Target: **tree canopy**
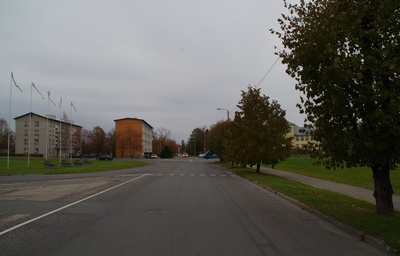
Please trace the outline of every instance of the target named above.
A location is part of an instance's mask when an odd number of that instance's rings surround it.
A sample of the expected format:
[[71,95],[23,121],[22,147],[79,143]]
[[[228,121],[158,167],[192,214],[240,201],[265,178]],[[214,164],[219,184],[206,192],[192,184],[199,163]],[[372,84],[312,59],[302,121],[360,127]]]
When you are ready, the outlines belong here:
[[304,93],[299,106],[301,112],[307,114],[307,121],[316,127],[314,136],[324,157],[330,157],[330,166],[368,166],[372,169],[375,182],[375,195],[378,213],[389,213],[394,212],[392,198],[393,191],[390,183],[389,170],[400,161],[400,57],[400,28],[399,24],[400,10],[400,0],[315,0],[307,1],[301,0],[299,5],[291,5],[283,1],[290,13],[278,20],[282,31],[274,31],[282,41],[284,49],[278,53],[287,67],[287,73],[297,80],[296,89]]
[[228,121],[214,126],[210,133],[214,138],[217,133],[224,143],[220,144],[215,138],[214,140],[223,154],[224,159],[243,165],[256,165],[257,172],[259,172],[261,163],[265,164],[269,164],[273,166],[290,155],[292,138],[286,137],[290,128],[289,124],[285,118],[286,113],[275,100],[270,101],[269,97],[261,94],[260,88],[256,88],[249,86],[247,91],[242,91],[242,97],[237,106],[240,110],[235,113],[235,117],[233,121]]
[[172,132],[169,130],[163,127],[162,127],[157,129],[157,130],[153,132],[153,136],[152,145],[153,153],[155,153],[161,156],[162,153],[166,146],[168,146],[169,151],[172,157],[173,156],[178,154],[178,145],[174,139],[172,137]]
[[222,161],[223,162],[229,154],[229,145],[227,145],[227,141],[230,140],[230,127],[231,121],[227,120],[228,121],[220,121],[210,127],[210,129],[208,137],[208,144],[209,148],[211,148],[213,152],[219,156],[221,162]]

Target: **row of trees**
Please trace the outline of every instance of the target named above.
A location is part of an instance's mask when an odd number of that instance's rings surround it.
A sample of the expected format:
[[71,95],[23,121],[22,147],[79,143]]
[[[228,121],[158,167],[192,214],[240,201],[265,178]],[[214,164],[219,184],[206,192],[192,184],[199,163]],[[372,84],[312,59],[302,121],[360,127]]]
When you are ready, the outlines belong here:
[[113,129],[106,133],[101,127],[97,126],[91,130],[85,129],[82,130],[82,134],[81,138],[82,142],[82,153],[85,154],[93,153],[98,154],[106,154],[104,153],[115,155],[115,130]]
[[190,155],[195,156],[206,152],[208,148],[208,139],[209,130],[205,127],[207,126],[204,126],[200,128],[195,128],[192,132],[186,143],[183,141],[181,142],[181,146],[184,152],[188,153]]
[[285,117],[286,113],[275,100],[270,100],[268,96],[261,94],[260,89],[249,86],[247,91],[242,91],[242,97],[237,106],[240,110],[235,112],[234,120],[221,121],[211,126],[208,136],[208,141],[210,149],[215,153],[219,155],[221,161],[227,161],[245,166],[248,165],[256,165],[256,172],[260,172],[261,163],[274,166],[275,165],[289,156],[292,148],[292,138],[287,136],[290,129],[289,124]]
[[180,147],[174,139],[172,139],[171,131],[163,127],[159,128],[155,131],[153,131],[153,145],[152,143],[153,152],[163,158],[171,158],[179,153],[180,149]]
[[[289,13],[278,20],[281,30],[271,30],[282,42],[284,48],[277,53],[287,68],[286,72],[297,81],[295,88],[304,94],[298,106],[301,113],[306,115],[307,126],[315,128],[314,137],[318,142],[318,154],[330,168],[366,166],[371,168],[375,185],[374,194],[378,213],[389,214],[394,212],[393,199],[393,190],[390,180],[390,173],[400,162],[400,28],[399,24],[400,0],[377,1],[363,0],[358,1],[344,0],[301,0],[299,4],[289,4],[284,0],[284,4]],[[208,140],[211,148],[225,160],[243,164],[256,164],[258,169],[260,162],[273,165],[288,155],[290,147],[290,138],[286,138],[287,124],[283,119],[284,113],[276,102],[270,102],[266,96],[260,96],[259,89],[249,87],[248,92],[242,92],[242,97],[233,121],[219,122],[211,127]]]

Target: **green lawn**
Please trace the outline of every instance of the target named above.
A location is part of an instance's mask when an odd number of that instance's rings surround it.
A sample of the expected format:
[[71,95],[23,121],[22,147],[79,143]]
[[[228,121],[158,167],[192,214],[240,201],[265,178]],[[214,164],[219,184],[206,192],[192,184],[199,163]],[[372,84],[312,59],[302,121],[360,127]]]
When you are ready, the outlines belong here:
[[[148,163],[136,161],[124,161],[120,160],[106,161],[101,161],[93,159],[89,159],[92,164],[86,164],[79,166],[65,167],[61,167],[60,164],[59,159],[53,159],[49,161],[57,165],[57,168],[44,168],[44,159],[30,159],[30,163],[28,168],[28,163],[27,158],[10,158],[9,167],[7,169],[7,158],[0,158],[0,175],[35,174],[50,174],[73,173],[77,173],[92,172],[112,170],[132,168],[145,165]],[[75,159],[73,159],[72,162],[73,163]]]
[[400,211],[389,216],[377,214],[375,206],[369,203],[340,194],[316,188],[279,177],[267,174],[257,174],[254,169],[242,168],[228,164],[219,163],[238,175],[252,181],[270,188],[298,201],[312,208],[345,224],[363,232],[365,234],[381,239],[388,246],[396,250],[400,256],[400,234],[399,230],[400,224]]
[[[372,171],[370,168],[364,167],[337,169],[328,169],[323,165],[316,163],[316,160],[312,159],[308,156],[302,155],[296,155],[298,156],[293,156],[280,163],[275,165],[275,169],[288,171],[304,175],[323,179],[356,186],[372,190],[374,189],[374,183],[372,175]],[[400,169],[392,170],[390,174],[391,178],[391,181],[395,194],[400,194]]]

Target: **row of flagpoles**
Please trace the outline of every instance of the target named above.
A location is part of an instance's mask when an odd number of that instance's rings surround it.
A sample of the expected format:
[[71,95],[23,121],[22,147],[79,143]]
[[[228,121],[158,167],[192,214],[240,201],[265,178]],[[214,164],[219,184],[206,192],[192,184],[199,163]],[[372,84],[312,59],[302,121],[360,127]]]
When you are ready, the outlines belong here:
[[[20,92],[24,92],[21,88],[16,82],[12,71],[11,73],[10,91],[9,108],[9,118],[8,122],[9,126],[8,131],[8,142],[7,165],[7,169],[9,169],[10,161],[11,135],[11,112],[12,92],[13,84]],[[29,133],[28,146],[28,168],[30,165],[30,161],[31,131],[32,105],[32,92],[34,88],[44,101],[44,96],[38,89],[32,81],[31,84],[30,101],[29,122],[29,130],[28,135]],[[48,125],[49,107],[50,101],[56,107],[56,103],[50,98],[50,91],[48,91],[47,96],[48,101],[47,104],[47,112],[46,116],[47,120],[46,129],[46,153],[45,158],[47,162],[48,159],[48,140],[49,132]],[[60,142],[59,140],[60,154],[59,152],[60,164],[61,164],[62,149],[61,146],[61,133],[62,129],[61,120],[61,114],[60,117],[60,131],[59,136]],[[72,108],[76,113],[76,108],[71,100],[71,106],[70,115],[71,121],[72,119]],[[71,135],[70,146],[71,153],[72,155],[72,120],[70,124],[71,128],[70,131]],[[60,110],[60,115],[61,113],[62,97],[60,97],[60,102],[58,107]]]

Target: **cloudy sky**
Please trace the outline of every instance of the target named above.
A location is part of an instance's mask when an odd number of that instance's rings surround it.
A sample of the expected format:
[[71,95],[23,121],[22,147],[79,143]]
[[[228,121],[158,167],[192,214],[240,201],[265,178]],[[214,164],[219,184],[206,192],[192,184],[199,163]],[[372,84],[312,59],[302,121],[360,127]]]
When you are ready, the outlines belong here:
[[[11,119],[32,111],[43,115],[47,114],[47,92],[51,92],[50,97],[58,106],[50,104],[49,113],[59,117],[63,111],[71,116],[71,101],[76,108],[76,112],[72,111],[72,119],[87,130],[99,125],[107,132],[116,126],[113,120],[128,117],[144,119],[157,130],[161,127],[170,130],[176,142],[187,139],[194,128],[211,125],[226,118],[226,111],[218,111],[217,108],[228,109],[233,117],[242,90],[246,91],[248,85],[257,85],[277,59],[274,46],[280,46],[279,40],[268,32],[270,28],[279,28],[277,20],[284,11],[282,0],[204,0],[200,1],[176,0],[82,0],[78,1],[62,0],[12,0],[0,2],[0,117],[9,119],[11,72],[23,92],[12,86],[11,109]],[[294,81],[286,75],[284,67],[279,60],[260,85],[262,93],[279,102],[287,112],[287,120],[301,126],[304,118],[295,106],[299,101],[299,94],[294,88]],[[43,101],[35,90],[30,103],[31,81],[46,97]],[[58,108],[61,96],[63,104]]]

